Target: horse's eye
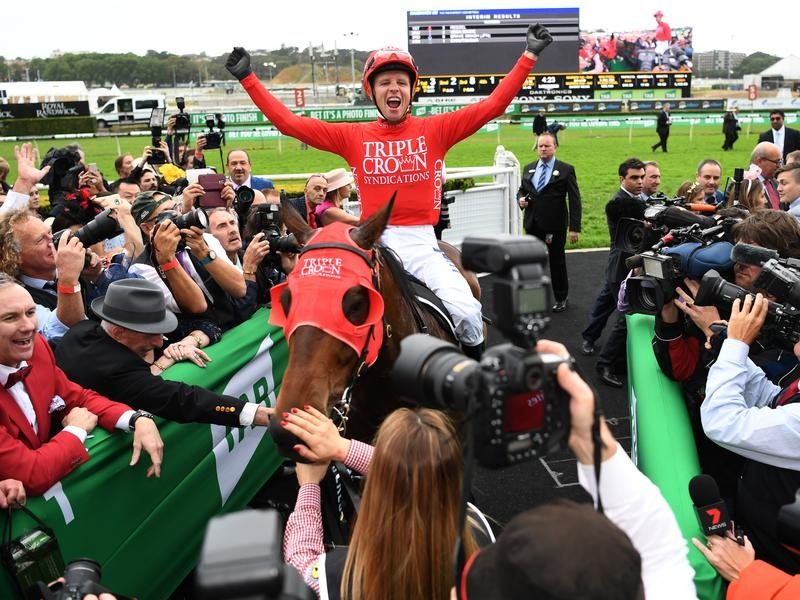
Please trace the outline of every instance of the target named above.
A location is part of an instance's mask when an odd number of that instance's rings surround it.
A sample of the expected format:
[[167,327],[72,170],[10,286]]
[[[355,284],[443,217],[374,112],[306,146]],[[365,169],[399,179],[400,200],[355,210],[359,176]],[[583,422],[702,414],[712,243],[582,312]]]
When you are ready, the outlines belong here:
[[348,321],[355,325],[362,325],[365,321],[369,313],[369,296],[366,289],[362,286],[356,286],[348,289],[345,293],[342,300],[342,306],[343,312]]
[[287,285],[281,294],[280,299],[281,306],[285,315],[289,314],[291,303],[291,292]]

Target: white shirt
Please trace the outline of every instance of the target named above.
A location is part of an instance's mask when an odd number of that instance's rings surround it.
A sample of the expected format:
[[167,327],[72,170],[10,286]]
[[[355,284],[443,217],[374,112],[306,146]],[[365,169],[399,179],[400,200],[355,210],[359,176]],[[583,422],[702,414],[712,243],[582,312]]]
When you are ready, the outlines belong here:
[[782,126],[780,129],[776,130],[773,129],[773,142],[780,150],[781,156],[783,156],[783,152],[785,136],[785,126]]
[[[39,332],[50,342],[56,343],[65,335],[69,328],[58,319],[57,310],[52,310],[40,304],[35,304]],[[48,280],[39,279],[20,274],[16,277],[25,284],[33,288],[44,290],[44,284],[53,283]],[[51,293],[57,299],[57,294],[55,290],[45,290]]]
[[727,339],[723,342],[719,356],[709,371],[706,388],[706,397],[701,406],[701,420],[706,435],[717,444],[747,458],[769,465],[794,470],[800,470],[800,403],[794,403],[772,408],[770,403],[783,388],[770,382],[765,373],[748,358],[749,346],[738,340]]
[[[641,557],[641,572],[646,600],[695,600],[697,596],[694,584],[694,571],[688,562],[688,546],[682,535],[675,516],[658,488],[636,468],[619,444],[613,457],[601,462],[600,492],[606,517],[628,536]],[[578,475],[581,486],[592,495],[596,505],[598,495],[593,465],[578,464]]]

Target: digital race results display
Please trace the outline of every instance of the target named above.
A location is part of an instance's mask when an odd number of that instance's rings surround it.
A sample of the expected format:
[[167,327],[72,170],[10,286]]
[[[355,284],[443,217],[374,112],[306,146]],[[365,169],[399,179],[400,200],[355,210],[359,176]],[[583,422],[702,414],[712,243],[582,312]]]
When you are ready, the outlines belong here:
[[576,72],[578,68],[577,51],[580,33],[578,8],[538,9],[435,10],[407,12],[409,49],[424,76],[439,75],[453,76],[477,74],[498,75],[509,71],[525,47],[525,38],[529,24],[540,23],[547,27],[553,37],[553,42],[543,54],[536,67],[536,73],[555,73]]
[[667,91],[685,98],[690,96],[691,74],[687,72],[649,72],[645,73],[597,72],[580,72],[578,51],[585,43],[580,33],[578,8],[541,8],[529,9],[434,10],[408,12],[408,44],[420,70],[420,85],[417,98],[423,102],[449,98],[454,99],[488,95],[513,66],[523,50],[528,26],[532,23],[541,23],[551,32],[554,41],[542,55],[535,68],[517,96],[522,101],[616,99],[646,99]]

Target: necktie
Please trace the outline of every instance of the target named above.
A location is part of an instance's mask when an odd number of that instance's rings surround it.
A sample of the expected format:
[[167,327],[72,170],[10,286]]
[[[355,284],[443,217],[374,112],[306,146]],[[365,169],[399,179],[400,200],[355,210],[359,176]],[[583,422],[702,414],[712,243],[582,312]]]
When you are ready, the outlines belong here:
[[775,209],[779,209],[779,197],[775,188],[771,180],[765,179],[764,182],[764,186],[772,208]]
[[49,281],[44,284],[42,289],[49,291],[55,292],[57,289],[56,283],[51,281]]
[[536,184],[536,188],[537,192],[541,190],[544,186],[546,182],[548,167],[546,163],[542,163],[542,168],[538,180]]
[[19,382],[24,382],[31,370],[31,366],[29,365],[9,374],[9,375],[4,387],[7,389],[9,389]]

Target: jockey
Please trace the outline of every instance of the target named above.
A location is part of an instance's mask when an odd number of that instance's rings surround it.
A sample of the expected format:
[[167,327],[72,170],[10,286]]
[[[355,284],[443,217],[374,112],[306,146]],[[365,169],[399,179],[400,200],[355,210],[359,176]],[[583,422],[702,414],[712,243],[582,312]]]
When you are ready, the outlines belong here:
[[388,201],[396,190],[397,196],[388,226],[381,241],[396,252],[407,271],[425,283],[443,302],[453,317],[457,335],[466,354],[479,359],[484,345],[481,305],[471,294],[468,284],[457,269],[439,249],[433,227],[437,223],[442,202],[444,156],[452,146],[476,132],[486,123],[502,115],[527,78],[541,51],[553,41],[545,26],[537,24],[528,27],[525,50],[512,69],[490,95],[482,101],[452,112],[421,119],[409,113],[419,74],[414,59],[408,52],[392,47],[373,51],[365,63],[363,83],[365,93],[374,103],[380,116],[376,121],[368,123],[331,123],[295,115],[265,89],[251,69],[249,53],[242,48],[236,47],[227,60],[226,67],[238,79],[253,101],[279,131],[316,148],[338,154],[351,166],[361,201],[361,217],[367,218]]

